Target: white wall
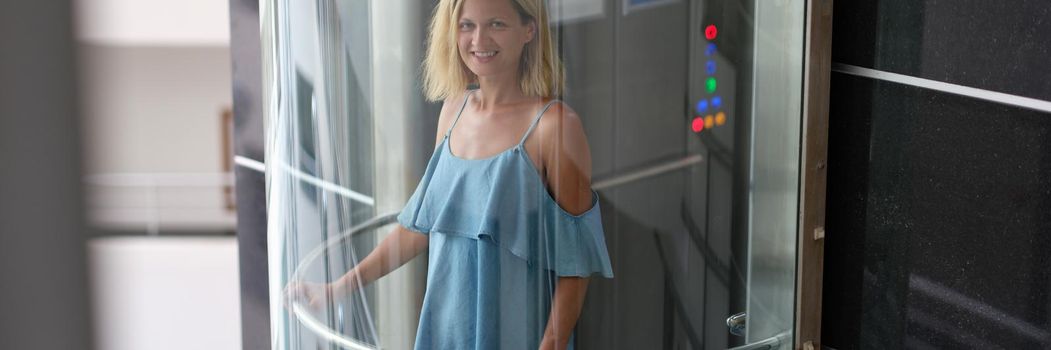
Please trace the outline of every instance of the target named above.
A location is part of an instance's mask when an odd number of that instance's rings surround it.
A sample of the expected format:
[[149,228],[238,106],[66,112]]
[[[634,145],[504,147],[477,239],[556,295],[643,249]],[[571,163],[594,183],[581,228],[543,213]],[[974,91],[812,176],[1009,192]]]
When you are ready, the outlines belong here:
[[88,245],[89,271],[91,278],[96,349],[125,350],[241,349],[239,282],[236,239],[231,237],[111,237],[92,239]]
[[211,0],[189,0],[171,1],[149,0],[79,0],[75,3],[77,37],[83,42],[108,45],[131,46],[227,46],[229,42],[229,28],[228,1]]
[[[226,209],[221,186],[230,180],[222,176],[222,145],[221,112],[232,105],[229,49],[225,47],[148,47],[81,44],[81,87],[84,115],[86,170],[88,174],[89,217],[95,227],[141,230],[158,223],[159,229],[202,230],[233,230],[236,213]],[[142,186],[112,186],[129,184],[113,174],[122,175],[130,181],[147,182],[160,177],[158,190]]]
[[122,47],[81,45],[83,98],[87,113],[85,124],[90,140],[88,167],[89,173],[118,172],[216,172],[220,170],[220,112],[231,105],[231,82],[229,49],[224,47],[171,48],[167,47]]

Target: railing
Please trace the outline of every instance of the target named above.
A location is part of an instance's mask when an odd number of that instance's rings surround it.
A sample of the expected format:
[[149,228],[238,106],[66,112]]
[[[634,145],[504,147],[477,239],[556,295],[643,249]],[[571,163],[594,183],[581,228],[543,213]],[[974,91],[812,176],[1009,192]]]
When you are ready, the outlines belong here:
[[[328,249],[349,239],[359,234],[379,228],[395,222],[398,212],[394,212],[381,215],[353,227],[326,241],[306,254],[296,267],[290,278],[290,283],[297,282],[302,282],[301,277],[303,271]],[[289,303],[293,313],[303,326],[312,331],[321,338],[345,348],[357,350],[373,350],[379,348],[348,337],[330,328],[311,314],[308,308],[299,303],[295,297]],[[367,307],[363,308],[367,318],[372,319]],[[342,324],[342,319],[338,320]],[[339,313],[341,319],[342,313]]]
[[793,336],[792,331],[785,331],[774,336],[760,341],[728,349],[729,350],[773,350],[780,349],[782,344],[784,344],[786,341],[790,342]]
[[144,229],[150,235],[158,235],[165,226],[183,229],[208,230],[213,231],[234,229],[236,221],[235,209],[229,196],[234,182],[232,173],[115,173],[88,175],[83,179],[89,195],[88,205],[89,219],[95,227]]

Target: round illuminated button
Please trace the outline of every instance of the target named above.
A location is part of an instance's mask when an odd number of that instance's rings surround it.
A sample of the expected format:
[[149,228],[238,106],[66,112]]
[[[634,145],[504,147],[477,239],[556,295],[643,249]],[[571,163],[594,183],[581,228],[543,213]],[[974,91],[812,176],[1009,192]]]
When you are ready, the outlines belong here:
[[706,70],[708,74],[714,74],[716,71],[716,62],[710,60],[706,62]]
[[721,98],[720,96],[716,96],[711,99],[711,106],[717,109],[721,107]]
[[704,120],[700,117],[695,117],[692,122],[692,126],[691,124],[692,129],[695,133],[703,131],[705,124]]
[[725,113],[720,111],[716,114],[715,119],[715,124],[720,126],[725,124],[726,120],[726,115]]
[[717,29],[715,25],[708,25],[705,29],[705,35],[706,39],[710,40],[714,40],[716,38],[717,34]]
[[710,56],[716,52],[716,44],[714,43],[709,43],[706,48],[705,53],[706,56]]
[[711,128],[713,127],[715,122],[713,116],[711,115],[707,115],[704,119],[704,126],[707,128]]
[[713,77],[708,77],[705,84],[706,88],[709,93],[714,93],[716,90],[717,86],[717,82],[715,78]]
[[697,113],[701,113],[702,114],[706,112],[709,107],[709,104],[707,100],[703,99],[699,101],[698,101],[696,105],[696,107]]

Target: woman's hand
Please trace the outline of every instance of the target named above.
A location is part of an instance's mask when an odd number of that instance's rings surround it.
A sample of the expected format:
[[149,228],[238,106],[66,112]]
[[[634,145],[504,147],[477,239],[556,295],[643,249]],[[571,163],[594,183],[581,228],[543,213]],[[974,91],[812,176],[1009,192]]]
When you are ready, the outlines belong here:
[[284,290],[283,301],[286,308],[289,307],[291,302],[298,302],[306,306],[311,310],[320,310],[322,306],[328,300],[339,300],[346,296],[347,292],[350,288],[348,276],[353,276],[352,272],[345,275],[339,279],[330,283],[321,283],[296,281],[289,283]]
[[291,282],[285,289],[283,299],[283,303],[286,308],[290,308],[292,304],[297,302],[308,307],[310,309],[315,310],[319,309],[324,299],[331,295],[332,287],[328,284],[310,282]]
[[391,272],[427,249],[428,243],[428,236],[413,232],[399,225],[395,229],[364,259],[355,267],[335,281],[328,283],[317,283],[293,281],[286,286],[283,294],[283,302],[286,308],[290,306],[290,301],[296,301],[308,306],[313,310],[318,310],[326,300],[338,300],[342,298],[350,291],[354,291]]

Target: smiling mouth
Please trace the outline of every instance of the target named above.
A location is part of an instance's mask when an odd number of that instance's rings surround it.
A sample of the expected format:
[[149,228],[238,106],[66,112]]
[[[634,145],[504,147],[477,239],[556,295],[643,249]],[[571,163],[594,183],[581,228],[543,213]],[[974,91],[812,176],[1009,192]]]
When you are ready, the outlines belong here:
[[482,58],[489,58],[494,56],[499,52],[497,51],[473,51],[472,54],[477,57]]

